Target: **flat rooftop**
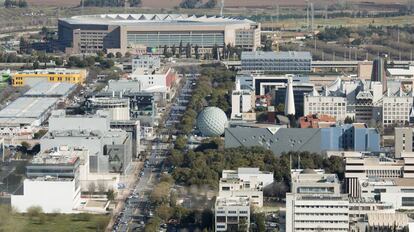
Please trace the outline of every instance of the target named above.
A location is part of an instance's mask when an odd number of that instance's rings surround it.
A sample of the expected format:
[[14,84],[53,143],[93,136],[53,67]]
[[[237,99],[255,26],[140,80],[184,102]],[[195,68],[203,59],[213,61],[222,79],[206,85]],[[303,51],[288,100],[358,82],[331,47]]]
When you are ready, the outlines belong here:
[[34,96],[32,97],[41,96],[48,96],[61,97],[69,95],[74,89],[76,85],[74,84],[62,82],[40,82],[34,86],[28,91],[23,95],[29,97]]
[[216,201],[216,206],[248,206],[250,205],[249,200],[248,198],[238,197],[232,197],[222,198],[218,197]]
[[59,99],[50,97],[44,98],[24,97],[20,97],[0,111],[0,118],[38,118],[42,116],[45,112],[56,104]]
[[44,69],[28,70],[18,71],[14,74],[34,74],[38,75],[43,74],[79,74],[84,70],[74,69],[56,68],[52,68],[54,69]]
[[246,59],[267,59],[271,60],[280,59],[312,59],[310,52],[290,51],[273,52],[255,51],[251,52],[249,51],[246,51],[242,52],[241,60]]
[[88,149],[74,148],[68,148],[64,146],[60,147],[62,148],[57,148],[53,149],[40,153],[34,157],[30,163],[31,164],[37,165],[44,164],[48,165],[57,164],[63,164],[72,165],[76,163],[78,159],[82,158],[88,153]]

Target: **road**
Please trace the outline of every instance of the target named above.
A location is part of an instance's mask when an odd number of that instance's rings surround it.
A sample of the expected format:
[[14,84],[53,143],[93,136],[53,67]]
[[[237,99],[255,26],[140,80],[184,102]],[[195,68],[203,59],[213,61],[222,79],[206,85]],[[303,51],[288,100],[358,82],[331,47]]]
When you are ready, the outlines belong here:
[[113,231],[125,232],[128,231],[143,231],[145,223],[151,218],[154,210],[149,200],[149,194],[153,186],[159,182],[159,177],[163,169],[163,162],[168,152],[170,144],[161,142],[161,137],[170,136],[173,134],[175,126],[180,120],[185,110],[191,96],[192,89],[195,85],[196,74],[191,74],[184,78],[184,85],[179,89],[178,96],[173,101],[170,108],[166,109],[165,126],[164,130],[160,130],[156,136],[158,138],[152,142],[150,155],[144,163],[144,167],[139,174],[138,181],[125,201],[124,207],[114,223]]

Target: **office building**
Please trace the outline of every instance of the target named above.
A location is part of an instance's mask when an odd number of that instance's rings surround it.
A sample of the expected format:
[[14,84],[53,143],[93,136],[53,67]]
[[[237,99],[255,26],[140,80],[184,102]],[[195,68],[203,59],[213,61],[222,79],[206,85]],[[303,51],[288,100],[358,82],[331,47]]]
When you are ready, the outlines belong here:
[[139,92],[157,92],[163,94],[163,99],[170,100],[173,96],[172,88],[177,78],[175,70],[167,67],[164,67],[158,70],[152,69],[136,69],[131,75],[131,80],[113,80],[108,83],[108,91],[119,91],[119,87],[120,88],[127,86],[124,88],[129,89],[127,85],[131,84],[136,85]]
[[16,87],[26,85],[33,86],[40,82],[63,82],[75,84],[81,84],[86,80],[87,72],[86,70],[80,70],[60,68],[56,68],[52,69],[48,69],[26,70],[17,72],[12,75],[12,85]]
[[260,46],[260,24],[244,19],[226,17],[208,16],[191,16],[183,14],[103,14],[101,15],[90,15],[74,16],[70,18],[59,19],[58,26],[58,36],[61,47],[68,53],[76,54],[83,53],[95,53],[99,51],[116,52],[126,53],[128,51],[134,54],[143,51],[150,51],[153,53],[162,53],[163,47],[166,46],[171,49],[174,45],[177,49],[181,42],[184,47],[188,43],[194,46],[199,46],[199,53],[210,52],[212,48],[216,45],[221,48],[227,44],[231,44],[244,50],[254,50]]
[[128,98],[105,97],[99,98],[91,97],[93,98],[89,98],[86,102],[87,106],[86,106],[90,111],[95,112],[99,110],[107,111],[108,112],[111,119],[111,120],[115,121],[126,120],[130,120],[130,102]]
[[344,121],[347,116],[347,103],[346,98],[342,97],[330,96],[321,96],[319,95],[315,96],[311,94],[304,96],[304,100],[303,107],[304,105],[303,115],[315,114],[319,114],[326,115],[333,117],[338,121]]
[[296,232],[303,231],[349,231],[349,202],[348,197],[340,192],[340,183],[336,174],[317,173],[315,170],[306,169],[304,170],[292,170],[291,181],[291,191],[286,196],[286,231]]
[[324,128],[284,128],[279,126],[267,127],[259,127],[252,125],[240,125],[233,127],[225,128],[225,148],[238,147],[246,147],[261,146],[272,151],[276,155],[280,155],[284,152],[295,151],[305,151],[319,153],[323,153],[327,151],[344,151],[348,150],[363,151],[380,151],[380,138],[379,133],[376,129],[368,128],[362,124],[346,124],[341,126]]
[[288,74],[307,73],[311,71],[312,55],[308,52],[298,52],[294,51],[282,52],[270,52],[258,51],[248,52],[244,51],[246,52],[242,52],[241,61],[241,70],[244,71],[254,73],[281,73]]
[[228,197],[222,198],[218,197],[216,200],[214,210],[215,227],[215,231],[249,231],[250,221],[250,202],[248,198],[241,197],[237,197],[229,198]]
[[[304,97],[308,94],[313,93],[317,93],[313,84],[308,83],[304,82],[294,82],[292,85],[293,89],[293,93],[295,114],[296,117],[300,117],[304,115]],[[286,102],[286,87],[276,87],[274,91],[274,103],[273,105],[277,107],[280,104],[284,104],[282,105],[287,106]]]
[[395,127],[396,125],[403,126],[409,123],[409,117],[411,110],[413,106],[413,91],[406,93],[402,91],[404,90],[400,89],[395,93],[389,93],[392,91],[387,91],[386,96],[385,94],[383,98],[382,117],[382,123],[384,127]]
[[273,183],[273,173],[267,172],[262,172],[257,168],[238,168],[238,170],[223,170],[222,177],[219,182],[219,197],[223,198],[242,197],[246,197],[249,199],[251,206],[256,207],[263,207],[263,188]]
[[403,153],[408,152],[414,152],[413,147],[413,142],[414,132],[413,128],[407,127],[395,127],[394,130],[395,134],[394,135],[395,158],[401,158]]
[[52,115],[49,121],[49,130],[40,141],[42,151],[65,145],[71,147],[79,147],[88,149],[90,153],[89,158],[90,172],[95,173],[125,173],[129,170],[132,158],[133,142],[132,134],[120,129],[110,129],[110,118],[106,112],[99,112],[95,115],[67,115],[62,111],[55,111]]
[[149,70],[159,70],[161,67],[161,61],[160,56],[145,55],[141,55],[132,59],[132,72],[134,72],[138,69]]
[[80,175],[80,170],[81,158],[78,156],[81,151],[72,150],[62,153],[54,152],[50,152],[41,153],[33,158],[33,159],[27,166],[27,177],[23,183],[23,195],[11,195],[11,205],[19,212],[27,212],[28,208],[35,206],[40,206],[45,213],[74,213],[79,205],[81,192]]
[[[240,83],[239,80],[236,80],[236,86],[235,90],[232,91],[231,104],[232,109],[231,114],[231,119],[247,120],[251,118],[256,121],[256,116],[254,110],[256,97],[253,90],[249,89],[241,89]],[[250,117],[251,114],[254,114],[254,117]]]
[[[104,91],[96,93],[86,96],[87,101],[91,101],[91,99],[97,99],[102,98],[106,99],[111,98],[120,99],[125,98],[129,100],[129,114],[131,120],[139,120],[141,126],[152,127],[156,121],[157,107],[160,103],[161,96],[158,96],[157,93],[138,92],[132,87],[136,85],[131,85],[130,89],[123,89],[121,88],[117,91]],[[86,104],[86,111],[91,113],[97,112],[94,109],[93,104]]]

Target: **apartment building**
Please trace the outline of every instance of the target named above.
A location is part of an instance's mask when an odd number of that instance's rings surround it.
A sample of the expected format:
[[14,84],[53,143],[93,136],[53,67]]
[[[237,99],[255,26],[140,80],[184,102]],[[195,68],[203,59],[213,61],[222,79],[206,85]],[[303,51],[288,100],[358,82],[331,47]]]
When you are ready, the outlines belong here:
[[226,197],[222,198],[218,197],[215,203],[214,211],[215,215],[215,231],[249,231],[250,221],[250,202],[248,198],[238,197],[231,197],[233,198]]

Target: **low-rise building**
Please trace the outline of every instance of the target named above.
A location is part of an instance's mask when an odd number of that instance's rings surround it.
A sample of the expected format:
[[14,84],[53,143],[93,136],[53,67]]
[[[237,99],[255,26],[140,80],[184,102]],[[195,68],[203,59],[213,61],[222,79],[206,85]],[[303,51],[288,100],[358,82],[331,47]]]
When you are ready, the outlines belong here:
[[86,80],[87,72],[86,70],[80,70],[60,68],[56,68],[52,69],[48,69],[26,70],[17,72],[12,75],[12,86],[22,86],[26,85],[33,86],[40,82],[65,82],[75,84],[81,84]]
[[250,202],[248,198],[239,197],[229,198],[228,197],[222,198],[220,197],[216,199],[214,210],[215,216],[215,231],[249,231],[250,221]]
[[286,231],[294,232],[305,231],[349,231],[349,201],[347,195],[340,193],[340,184],[336,174],[330,174],[318,173],[314,170],[306,169],[304,170],[292,170],[292,176],[291,191],[286,196]]

